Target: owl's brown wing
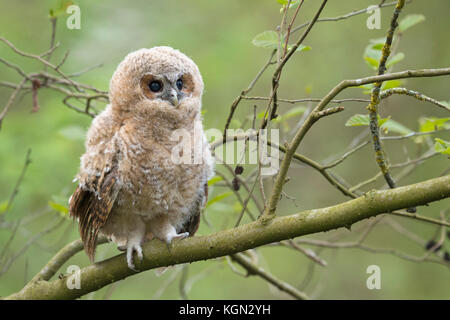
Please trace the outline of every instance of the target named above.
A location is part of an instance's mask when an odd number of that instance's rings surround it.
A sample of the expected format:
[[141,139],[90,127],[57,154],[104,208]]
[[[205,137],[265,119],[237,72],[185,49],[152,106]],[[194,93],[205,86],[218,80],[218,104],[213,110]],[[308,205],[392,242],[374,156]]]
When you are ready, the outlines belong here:
[[190,220],[189,218],[184,224],[179,232],[179,233],[188,232],[189,232],[189,236],[193,236],[197,231],[199,227],[200,222],[200,218],[201,212],[204,206],[206,205],[208,196],[208,185],[209,184],[205,183],[204,187],[204,191],[201,195],[200,194],[195,204],[191,210]]
[[117,182],[117,167],[113,167],[109,172],[103,171],[102,175],[93,179],[88,183],[87,187],[82,187],[78,186],[70,200],[69,207],[70,216],[79,220],[79,230],[84,247],[89,259],[93,262],[94,260],[96,245],[99,230],[106,222],[116,199],[119,189]]

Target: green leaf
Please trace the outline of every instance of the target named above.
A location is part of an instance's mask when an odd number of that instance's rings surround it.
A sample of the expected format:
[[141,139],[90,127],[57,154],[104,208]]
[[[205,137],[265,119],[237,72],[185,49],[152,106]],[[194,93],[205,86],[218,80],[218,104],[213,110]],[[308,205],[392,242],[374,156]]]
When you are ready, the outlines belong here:
[[366,56],[364,58],[367,63],[372,69],[376,70],[378,67],[379,60],[377,60],[373,58]]
[[400,80],[391,80],[383,82],[381,89],[382,90],[386,90],[394,88],[399,87],[402,85],[402,81]]
[[376,50],[371,47],[371,45],[369,45],[366,49],[363,56],[364,59],[371,68],[375,70],[378,68],[380,59],[381,59],[381,52],[380,50]]
[[[252,42],[255,46],[260,47],[272,49],[278,49],[278,41],[279,41],[277,32],[270,30],[261,33],[255,36]],[[297,48],[296,52],[307,51],[311,50],[311,47],[306,45],[301,45]],[[282,37],[280,40],[283,46],[284,46],[284,40]],[[293,45],[288,45],[288,50],[292,49]]]
[[[356,114],[349,118],[345,124],[345,126],[368,126],[370,123],[370,119],[368,114],[365,115],[361,114]],[[384,118],[380,118],[378,115],[378,126],[382,126],[385,123],[390,119],[390,117]]]
[[387,69],[388,68],[391,67],[391,66],[396,64],[402,60],[403,60],[405,56],[404,53],[400,52],[389,58],[386,64]]
[[8,207],[9,201],[10,200],[5,200],[1,202],[0,203],[0,215],[4,214],[6,211]]
[[208,182],[208,186],[211,186],[218,182],[222,181],[224,179],[220,176],[215,176],[211,178]]
[[73,125],[74,126],[69,126],[62,129],[59,132],[62,136],[70,140],[79,141],[83,141],[85,140],[86,132],[83,128],[79,126]]
[[446,125],[450,120],[450,118],[441,118],[432,117],[428,118],[422,118],[419,120],[420,126],[419,132],[428,132],[443,129],[447,127]]
[[368,126],[370,122],[369,117],[369,115],[355,114],[346,121],[345,126]]
[[[283,13],[286,7],[289,2],[288,0],[277,0],[277,2],[284,6],[280,9],[280,13]],[[299,0],[292,0],[290,6],[289,4],[289,9],[292,9],[297,8],[300,2]]]
[[399,29],[399,32],[403,32],[413,26],[425,20],[425,16],[421,14],[410,14],[400,21],[398,29]]
[[263,119],[266,112],[267,111],[263,111],[259,113],[258,112],[257,117],[259,119]]
[[[404,135],[408,134],[414,132],[408,128],[400,123],[394,120],[390,119],[390,116],[386,118],[380,118],[378,115],[378,126],[383,130],[387,132],[395,132]],[[348,119],[344,126],[369,126],[370,122],[370,118],[369,115],[356,114]]]
[[296,1],[291,1],[291,3],[289,7],[289,9],[292,9],[297,8],[300,3],[300,0],[294,0]]
[[378,126],[381,127],[387,123],[388,123],[389,119],[390,121],[390,116],[386,118],[380,118],[378,115]]
[[[301,45],[297,48],[296,52],[307,51],[311,50],[311,47],[306,45]],[[293,46],[292,45],[288,45],[288,51],[290,51],[291,50]]]
[[51,9],[49,10],[49,14],[50,18],[55,18],[62,15],[66,14],[66,11],[68,7],[75,4],[73,1],[61,0],[59,2],[59,4],[56,9]]
[[218,195],[207,202],[206,207],[208,207],[213,204],[222,200],[228,197],[234,193],[231,191],[228,192],[223,193],[219,195]]
[[63,205],[50,201],[48,203],[50,207],[61,214],[61,216],[66,216],[69,212],[68,208]]
[[386,37],[381,37],[383,38],[371,39],[369,40],[371,48],[377,50],[381,50],[383,47],[386,41]]
[[265,31],[255,36],[252,42],[255,46],[260,47],[273,49],[277,49],[278,47],[278,36],[276,32],[274,31],[268,30],[270,31]]
[[373,88],[373,84],[364,84],[366,85],[361,85],[357,87],[360,88],[364,89],[363,92],[363,94],[371,94]]
[[394,120],[390,119],[389,119],[382,125],[382,129],[386,130],[386,131],[398,133],[402,135],[406,135],[412,133],[413,131],[402,124]]
[[[398,87],[401,87],[403,83],[401,80],[391,80],[383,82],[381,89],[382,91],[385,90]],[[371,94],[373,88],[373,84],[365,84],[367,85],[362,85],[357,87],[364,89],[363,94]]]
[[436,151],[442,154],[449,155],[450,155],[450,142],[444,140],[439,138],[435,138],[435,146],[434,144],[435,151]]

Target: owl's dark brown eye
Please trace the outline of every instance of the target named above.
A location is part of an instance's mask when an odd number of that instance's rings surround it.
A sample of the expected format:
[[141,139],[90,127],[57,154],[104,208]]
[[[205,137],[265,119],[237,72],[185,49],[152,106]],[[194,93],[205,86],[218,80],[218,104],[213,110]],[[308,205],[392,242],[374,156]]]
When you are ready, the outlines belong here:
[[183,86],[183,82],[181,78],[176,81],[176,85],[179,90],[181,90]]
[[163,84],[159,81],[152,81],[149,85],[149,89],[153,92],[157,92],[161,91],[161,90],[163,86]]

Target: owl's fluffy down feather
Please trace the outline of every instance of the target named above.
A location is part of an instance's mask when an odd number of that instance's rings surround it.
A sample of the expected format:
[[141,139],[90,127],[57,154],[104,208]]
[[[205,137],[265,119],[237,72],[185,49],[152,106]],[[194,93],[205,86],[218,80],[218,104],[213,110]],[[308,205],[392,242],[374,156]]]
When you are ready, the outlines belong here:
[[[166,47],[157,47],[150,49],[142,49],[128,55],[119,66],[111,80],[110,93],[111,104],[95,118],[88,132],[86,142],[86,152],[81,158],[81,167],[77,177],[79,185],[70,201],[70,214],[79,220],[80,232],[90,259],[94,259],[95,245],[98,231],[105,234],[121,248],[127,249],[127,259],[130,267],[134,267],[132,257],[133,251],[137,252],[138,257],[142,257],[141,245],[145,240],[155,237],[168,243],[174,238],[193,235],[198,227],[200,211],[206,200],[207,194],[207,181],[213,171],[213,160],[202,127],[200,112],[203,83],[197,67],[188,57],[176,50]],[[188,74],[194,85],[192,92],[183,92],[183,97],[178,106],[170,105],[167,101],[159,99],[149,99],[143,94],[139,84],[140,79],[149,73],[155,75],[164,75],[175,77],[179,74]],[[200,160],[193,163],[177,163],[172,160],[172,152],[174,147],[180,148],[180,141],[171,137],[176,129],[191,134],[192,139],[181,140],[187,150],[192,150],[192,160],[195,153],[194,147],[201,147]]]

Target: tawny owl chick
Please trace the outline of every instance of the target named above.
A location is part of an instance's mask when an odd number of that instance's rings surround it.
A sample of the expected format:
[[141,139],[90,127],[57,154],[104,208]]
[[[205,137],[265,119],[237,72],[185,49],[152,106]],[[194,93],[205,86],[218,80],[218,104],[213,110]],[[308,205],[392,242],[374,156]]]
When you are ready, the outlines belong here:
[[[142,242],[155,237],[169,244],[175,238],[184,238],[195,233],[199,225],[200,211],[207,198],[207,181],[213,170],[212,156],[202,128],[201,117],[201,98],[203,90],[203,81],[197,66],[192,60],[182,53],[169,47],[155,47],[150,49],[142,49],[129,54],[119,65],[110,82],[110,105],[94,119],[87,135],[86,152],[81,158],[81,166],[77,178],[79,185],[70,200],[70,215],[78,220],[80,233],[88,256],[93,262],[98,233],[101,232],[117,244],[119,249],[127,251],[127,264],[134,270],[133,251],[142,260]],[[173,133],[179,131],[190,134],[191,138],[182,140],[174,139]],[[184,161],[179,161],[179,156],[187,150],[192,152],[185,154]],[[194,156],[200,154],[200,160],[192,161]]]

